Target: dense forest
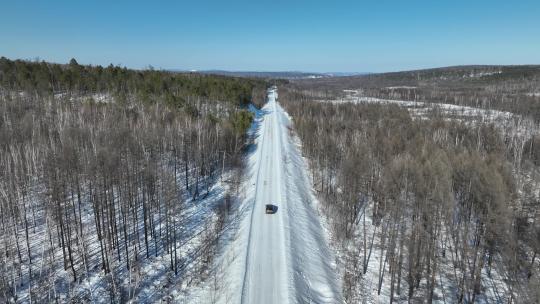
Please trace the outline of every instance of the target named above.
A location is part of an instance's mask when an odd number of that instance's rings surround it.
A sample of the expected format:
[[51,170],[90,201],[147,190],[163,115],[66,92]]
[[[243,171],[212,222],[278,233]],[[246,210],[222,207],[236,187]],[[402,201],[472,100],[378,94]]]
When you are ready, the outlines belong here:
[[303,151],[311,166],[313,186],[322,202],[322,212],[330,225],[343,283],[343,293],[347,303],[361,303],[374,301],[373,294],[386,295],[389,302],[430,303],[435,302],[458,303],[492,302],[501,303],[538,303],[540,283],[538,253],[540,249],[540,161],[540,134],[524,138],[522,134],[501,133],[493,124],[464,121],[428,114],[420,119],[413,119],[407,109],[394,105],[321,102],[321,97],[328,93],[312,84],[310,91],[298,90],[298,86],[280,89],[280,100],[293,119],[295,130],[302,143]]
[[[321,201],[320,210],[329,228],[346,303],[374,302],[380,295],[391,302],[502,303],[537,303],[540,298],[540,192],[540,136],[537,125],[540,121],[540,71],[537,66],[509,67],[485,66],[461,67],[349,77],[285,81],[202,74],[81,65],[73,58],[67,65],[1,58],[0,68],[0,302],[141,302],[174,301],[201,282],[219,276],[212,266],[222,240],[237,213],[245,155],[252,141],[248,134],[254,118],[252,106],[260,107],[265,103],[267,86],[279,84],[279,101],[292,117],[291,133],[300,139],[302,150],[310,165],[312,185]],[[342,89],[353,89],[364,97],[454,104],[512,112],[508,118],[514,129],[472,116],[450,116],[438,111],[413,112],[396,104],[331,102],[345,95]]]
[[263,80],[191,73],[176,73],[164,71],[156,71],[151,68],[147,70],[131,70],[124,67],[110,65],[106,67],[79,65],[75,59],[71,59],[68,65],[56,64],[45,62],[32,62],[20,60],[11,61],[3,56],[0,60],[0,86],[5,90],[24,92],[42,97],[56,95],[84,95],[100,93],[107,93],[114,97],[119,102],[123,102],[128,99],[150,104],[162,101],[172,106],[181,107],[185,105],[190,97],[206,98],[212,100],[226,101],[238,105],[244,105],[248,104],[254,91],[264,93],[265,85]]
[[[253,116],[246,106],[251,102],[263,103],[267,84],[262,80],[148,70],[140,71],[114,66],[82,66],[73,59],[66,65],[0,58],[0,302],[125,302],[129,300],[152,301],[166,300],[172,292],[180,292],[211,274],[210,266],[218,242],[234,203],[234,185],[238,185],[242,169],[242,155]],[[162,265],[166,282],[156,280],[150,273]],[[153,295],[142,294],[157,281],[160,286]]]

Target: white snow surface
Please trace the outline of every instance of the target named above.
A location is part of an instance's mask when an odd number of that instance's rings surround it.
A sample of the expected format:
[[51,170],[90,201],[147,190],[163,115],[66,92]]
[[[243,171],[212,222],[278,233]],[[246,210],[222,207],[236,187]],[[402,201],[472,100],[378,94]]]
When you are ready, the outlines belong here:
[[337,100],[330,100],[334,103],[367,103],[390,104],[395,104],[407,108],[414,117],[424,117],[428,111],[436,109],[442,114],[446,116],[463,117],[471,118],[472,117],[478,117],[484,121],[507,121],[515,116],[509,112],[471,107],[445,103],[435,103],[387,99],[363,96],[361,90],[343,90],[347,94],[344,98]]
[[392,89],[390,90],[397,89],[415,89],[418,87],[414,86],[389,86],[391,87],[385,87],[388,89]]
[[393,104],[407,109],[413,119],[429,119],[431,111],[435,111],[447,120],[461,121],[467,123],[472,123],[493,124],[504,134],[528,139],[531,135],[540,132],[540,125],[529,118],[525,118],[519,115],[504,111],[466,106],[444,103],[439,103],[386,99],[364,96],[362,90],[350,90],[343,90],[345,94],[343,98],[331,100],[318,100],[321,102],[329,102],[337,104],[342,103],[352,103],[367,104],[371,103],[378,104]]
[[[223,272],[223,284],[217,291],[214,284],[190,300],[199,303],[203,302],[260,304],[269,303],[341,303],[341,287],[336,275],[335,257],[328,246],[327,233],[316,210],[318,202],[310,185],[307,173],[307,164],[289,131],[290,119],[288,115],[276,101],[277,90],[269,90],[267,104],[260,110],[255,110],[256,118],[252,131],[256,137],[254,146],[247,158],[247,172],[242,191],[245,196],[242,203],[241,217],[234,239],[223,248],[217,267]],[[265,204],[277,205],[277,212],[273,214],[265,214]]]
[[518,137],[525,140],[529,138],[534,134],[540,133],[540,125],[531,119],[510,112],[481,108],[444,103],[437,103],[399,100],[385,99],[363,96],[362,90],[344,90],[346,96],[341,99],[327,101],[334,103],[361,103],[394,104],[406,108],[413,119],[428,119],[430,111],[436,111],[443,117],[448,120],[461,121],[467,123],[477,123],[488,124],[492,123],[500,132],[508,137]]

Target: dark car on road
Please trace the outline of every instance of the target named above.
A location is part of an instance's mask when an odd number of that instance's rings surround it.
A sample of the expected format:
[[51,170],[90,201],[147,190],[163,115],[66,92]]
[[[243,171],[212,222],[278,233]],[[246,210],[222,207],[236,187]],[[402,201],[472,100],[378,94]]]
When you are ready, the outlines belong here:
[[270,204],[266,204],[265,209],[265,213],[268,214],[272,214],[276,213],[278,208],[277,207],[277,206]]

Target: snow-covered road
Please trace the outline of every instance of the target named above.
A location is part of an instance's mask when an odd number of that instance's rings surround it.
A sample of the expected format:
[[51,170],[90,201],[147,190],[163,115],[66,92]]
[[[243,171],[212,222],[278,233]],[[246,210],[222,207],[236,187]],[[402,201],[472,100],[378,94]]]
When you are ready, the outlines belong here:
[[[239,232],[246,234],[247,245],[240,303],[341,303],[339,284],[332,266],[334,259],[327,245],[323,229],[315,207],[316,201],[307,178],[307,168],[297,146],[293,142],[287,128],[290,123],[288,116],[276,101],[277,90],[269,90],[268,102],[263,108],[259,127],[257,131],[256,148],[249,161],[252,168],[249,183],[255,188],[249,200],[253,204],[244,221],[244,228]],[[265,214],[265,204],[272,204],[278,207],[276,214]]]

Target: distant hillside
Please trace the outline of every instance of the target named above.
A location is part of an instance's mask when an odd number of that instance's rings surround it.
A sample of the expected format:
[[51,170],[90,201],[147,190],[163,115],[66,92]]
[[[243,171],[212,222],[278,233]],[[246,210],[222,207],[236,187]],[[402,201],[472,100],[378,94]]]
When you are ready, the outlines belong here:
[[319,79],[337,77],[343,77],[364,75],[368,75],[368,73],[351,72],[318,72],[314,73],[310,72],[290,71],[237,71],[215,70],[203,70],[199,71],[195,70],[188,71],[182,70],[172,70],[170,71],[185,73],[187,72],[192,73],[227,76],[242,77],[254,78],[277,79],[297,80],[302,79]]
[[315,83],[329,88],[344,89],[354,87],[380,87],[403,86],[428,86],[436,84],[441,85],[484,85],[512,81],[520,81],[529,79],[540,79],[540,65],[503,66],[491,65],[472,65],[470,66],[457,66],[418,70],[385,73],[357,75],[342,77],[329,77],[318,79],[306,79],[297,83],[302,86],[308,86]]
[[459,66],[409,71],[341,77],[330,77],[315,79],[302,79],[293,81],[292,86],[304,91],[317,92],[328,98],[343,95],[343,90],[350,89],[360,90],[364,96],[388,99],[456,104],[468,106],[488,108],[511,112],[531,117],[536,121],[540,121],[540,65],[504,66],[482,65],[474,65],[470,66]]
[[206,74],[222,75],[226,76],[247,77],[254,78],[252,77],[261,78],[284,79],[315,79],[319,78],[330,77],[328,75],[320,73],[313,73],[293,71],[278,71],[274,72],[256,71],[236,71],[214,70],[205,70],[203,71],[196,71],[197,73]]

